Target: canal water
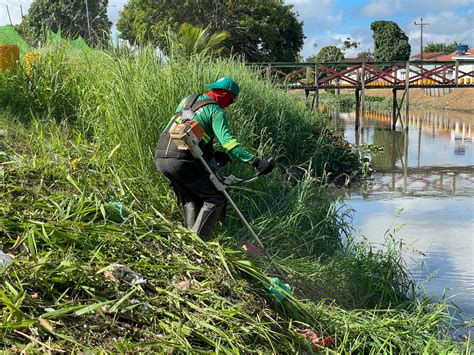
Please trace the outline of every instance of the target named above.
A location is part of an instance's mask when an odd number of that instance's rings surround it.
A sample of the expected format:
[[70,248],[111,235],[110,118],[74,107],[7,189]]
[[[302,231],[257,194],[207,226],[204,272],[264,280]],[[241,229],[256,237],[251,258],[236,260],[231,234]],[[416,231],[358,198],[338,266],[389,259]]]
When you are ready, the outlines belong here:
[[365,236],[369,241],[382,244],[387,230],[396,230],[395,236],[404,240],[409,250],[406,255],[407,266],[418,285],[424,289],[427,295],[436,299],[444,298],[463,311],[465,319],[473,319],[474,313],[474,114],[440,111],[417,111],[411,110],[407,132],[399,125],[396,131],[390,131],[390,114],[364,113],[359,132],[355,131],[355,115],[348,113],[333,113],[335,125],[348,141],[358,146],[368,143],[383,147],[383,151],[371,156],[366,150],[362,155],[368,156],[375,171],[371,179],[346,191],[345,201],[348,207],[354,210],[352,224],[359,236]]

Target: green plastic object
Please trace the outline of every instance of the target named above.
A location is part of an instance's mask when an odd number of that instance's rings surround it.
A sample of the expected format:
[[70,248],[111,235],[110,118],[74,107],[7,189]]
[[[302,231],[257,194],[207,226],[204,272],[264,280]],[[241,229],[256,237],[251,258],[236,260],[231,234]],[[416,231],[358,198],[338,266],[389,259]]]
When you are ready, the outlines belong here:
[[30,47],[24,39],[20,35],[13,26],[7,25],[5,26],[0,26],[0,44],[13,44],[18,46],[20,50],[21,58],[30,50]]
[[127,219],[124,215],[124,206],[122,202],[113,200],[106,204],[107,210],[107,218],[112,221],[120,223],[124,222]]
[[231,78],[229,77],[222,77],[215,82],[205,85],[209,88],[214,89],[223,89],[229,91],[235,95],[237,97],[240,91],[239,85]]
[[291,289],[292,289],[290,285],[286,283],[282,283],[280,279],[275,277],[271,279],[271,285],[269,289],[271,295],[279,302],[280,302],[287,298],[290,293],[291,293]]

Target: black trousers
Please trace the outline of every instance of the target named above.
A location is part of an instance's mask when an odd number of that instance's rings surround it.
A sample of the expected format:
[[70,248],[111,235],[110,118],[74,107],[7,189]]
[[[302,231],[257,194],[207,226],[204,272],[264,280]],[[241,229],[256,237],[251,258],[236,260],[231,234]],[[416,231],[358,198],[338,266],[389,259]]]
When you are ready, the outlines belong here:
[[217,207],[226,205],[226,199],[224,195],[215,188],[201,163],[195,159],[158,158],[156,158],[155,162],[158,169],[170,182],[179,200],[180,204],[184,206],[187,203],[194,202],[199,209],[204,203],[211,204]]

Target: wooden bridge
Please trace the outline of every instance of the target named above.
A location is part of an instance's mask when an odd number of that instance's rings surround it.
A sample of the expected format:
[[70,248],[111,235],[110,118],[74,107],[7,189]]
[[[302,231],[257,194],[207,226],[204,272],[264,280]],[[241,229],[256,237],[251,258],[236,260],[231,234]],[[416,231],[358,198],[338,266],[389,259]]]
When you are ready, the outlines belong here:
[[[391,89],[393,98],[392,121],[392,129],[395,129],[397,120],[402,121],[401,114],[402,106],[405,102],[406,117],[409,117],[409,88],[474,88],[474,60],[457,60],[455,61],[435,61],[423,62],[419,61],[405,62],[362,62],[358,63],[346,62],[320,63],[249,63],[248,65],[261,72],[267,80],[285,89],[289,90],[304,89],[308,100],[311,92],[314,92],[311,107],[319,111],[319,91],[323,89],[354,89],[356,98],[356,130],[360,125],[360,112],[364,111],[366,89]],[[397,99],[397,91],[404,91],[399,103]],[[403,127],[408,130],[408,125],[402,122]]]

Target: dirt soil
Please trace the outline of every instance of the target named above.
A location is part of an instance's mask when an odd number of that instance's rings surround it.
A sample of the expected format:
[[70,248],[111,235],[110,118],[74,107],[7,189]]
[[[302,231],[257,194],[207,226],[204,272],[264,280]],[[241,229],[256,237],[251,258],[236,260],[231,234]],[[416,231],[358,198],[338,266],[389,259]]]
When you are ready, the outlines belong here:
[[[413,103],[425,105],[436,108],[448,110],[456,110],[474,113],[474,92],[473,88],[459,88],[454,90],[450,93],[447,93],[442,96],[434,97],[436,96],[430,96],[424,93],[424,89],[410,89],[410,102]],[[392,93],[391,90],[383,89],[371,89],[366,91],[367,96],[391,97]],[[402,94],[398,92],[399,98]],[[350,93],[348,89],[346,93]]]

